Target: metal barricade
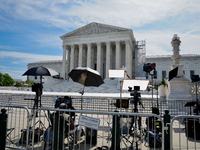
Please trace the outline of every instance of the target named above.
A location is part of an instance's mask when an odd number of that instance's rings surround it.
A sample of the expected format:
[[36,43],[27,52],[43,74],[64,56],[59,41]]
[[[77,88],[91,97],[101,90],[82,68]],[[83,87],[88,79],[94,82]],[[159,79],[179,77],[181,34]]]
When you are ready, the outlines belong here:
[[[128,149],[153,149],[160,148],[164,149],[164,133],[164,123],[161,117],[157,115],[153,114],[136,113],[118,112],[89,111],[81,110],[55,109],[53,108],[41,108],[37,109],[33,119],[33,123],[38,121],[46,127],[46,131],[39,134],[35,134],[36,130],[33,131],[32,142],[32,149],[48,149],[50,148],[58,150],[65,149],[73,149],[82,150],[95,149],[106,148],[111,150]],[[160,130],[158,131],[156,127],[157,122],[159,122]],[[34,123],[33,129],[38,128],[38,125]],[[34,139],[40,139],[40,141],[35,142]],[[73,122],[69,121],[69,115]],[[38,135],[38,138],[34,137]]]
[[[8,105],[0,105],[0,109],[4,108],[8,111],[6,113],[8,114],[7,123],[6,144],[6,148],[17,149],[24,149],[24,150],[28,148],[28,137],[30,137],[29,134],[29,130],[31,118],[29,110],[28,111],[27,107],[22,106]],[[28,134],[24,135],[24,139],[22,139],[22,130],[25,129],[26,129],[26,133]]]
[[171,120],[170,127],[170,149],[188,149],[192,150],[193,149],[195,150],[200,149],[200,116],[196,115],[197,116],[191,115],[180,115],[175,117]]
[[[145,109],[143,109],[139,104],[138,108],[139,112],[144,113],[152,113],[152,107],[159,107],[160,112],[161,112],[160,116],[164,115],[164,110],[168,109],[170,113],[171,116],[184,115],[186,115],[193,114],[192,110],[190,110],[194,108],[186,107],[185,108],[185,104],[189,101],[179,100],[175,100],[177,101],[171,100],[164,100],[160,99],[156,100],[156,99],[152,100],[151,98],[142,98],[141,102],[142,102]],[[113,105],[116,103],[116,99],[120,99],[118,98],[113,98],[103,97],[99,98],[95,97],[84,97],[86,96],[82,97],[82,110],[95,111],[101,111],[112,112],[117,108]],[[30,109],[33,108],[35,95],[34,93],[24,94],[25,93],[18,94],[14,93],[10,94],[2,93],[0,95],[0,104],[7,105],[21,105],[26,107]],[[58,95],[42,95],[42,107],[47,107],[54,108],[54,98],[60,96]],[[72,104],[75,109],[80,110],[81,110],[81,97],[72,97]],[[127,109],[120,109],[120,112],[126,112],[126,111],[130,112],[134,108],[133,104],[129,103],[129,108]]]

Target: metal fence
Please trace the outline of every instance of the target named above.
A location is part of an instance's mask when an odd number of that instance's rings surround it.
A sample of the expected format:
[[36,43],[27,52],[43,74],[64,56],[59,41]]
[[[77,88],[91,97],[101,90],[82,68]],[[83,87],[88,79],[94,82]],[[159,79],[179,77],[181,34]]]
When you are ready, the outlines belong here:
[[[4,105],[0,105],[0,108],[6,108],[8,116],[7,131],[7,138],[6,147],[12,149],[28,149],[41,150],[50,148],[57,149],[75,149],[82,150],[106,148],[111,150],[138,149],[165,149],[165,143],[169,142],[170,149],[200,149],[200,116],[195,116],[183,115],[174,117],[169,124],[169,128],[163,126],[166,120],[154,114],[141,113],[119,112],[90,111],[82,110],[73,110],[49,108],[40,108],[34,112],[34,116],[30,115],[29,109],[23,106]],[[73,119],[73,123],[63,121],[62,118],[63,114],[68,114]],[[71,124],[75,125],[75,130],[70,130]],[[168,142],[167,138],[165,134],[169,136]],[[170,127],[170,133],[168,130]]]
[[[173,101],[175,100],[155,99],[151,99],[143,98],[141,101],[144,107],[144,109],[140,104],[138,107],[138,111],[141,113],[152,113],[152,107],[158,107],[160,112],[160,116],[162,117],[164,113],[164,110],[168,109],[170,111],[170,115],[173,117],[177,115],[186,115],[193,114],[193,107],[185,107],[185,104],[189,101],[183,100],[179,100]],[[116,99],[120,99],[118,98],[102,98],[88,97],[84,97],[82,100],[82,110],[101,111],[112,112],[117,109],[116,108],[114,104],[116,103]],[[34,105],[34,101],[35,95],[33,94],[0,94],[0,104],[7,105],[19,105],[24,106],[30,109],[32,109]],[[54,107],[54,101],[55,97],[57,97],[60,95],[42,95],[41,102],[41,107],[55,108]],[[81,98],[79,97],[76,97],[72,98],[72,103],[73,107],[77,110],[81,110]],[[118,111],[123,112],[131,112],[134,108],[134,104],[129,101],[129,106],[126,110],[125,108],[118,109]]]
[[175,117],[171,120],[170,127],[170,136],[171,150],[182,149],[186,149],[195,150],[200,149],[200,116],[198,115],[194,116],[184,115],[180,115]]
[[[26,149],[28,146],[27,140],[28,140],[29,134],[31,123],[31,116],[29,111],[26,107],[22,106],[6,105],[0,105],[0,109],[5,108],[8,115],[7,124],[6,142],[6,148],[19,149]],[[24,136],[22,139],[22,130],[25,129],[27,134],[24,134]]]
[[[39,108],[36,113],[41,114],[46,113],[47,118],[38,116],[40,121],[44,124],[49,124],[45,132],[41,132],[41,134],[33,134],[32,143],[32,149],[47,149],[51,148],[56,149],[73,149],[82,150],[95,149],[99,149],[103,147],[111,150],[128,149],[146,149],[159,148],[164,149],[164,142],[162,142],[164,138],[164,124],[161,118],[154,114],[135,113],[115,112],[90,111],[78,110],[55,109],[51,108]],[[74,130],[70,130],[72,123],[67,123],[62,120],[63,113],[67,113],[72,117],[74,124],[75,128]],[[39,142],[34,142],[34,139],[39,139],[40,136],[43,136],[43,140]],[[159,122],[159,131],[157,131],[155,122]],[[37,128],[36,124],[33,128]],[[33,137],[38,135],[38,138]],[[75,112],[75,118],[73,118],[74,114]]]

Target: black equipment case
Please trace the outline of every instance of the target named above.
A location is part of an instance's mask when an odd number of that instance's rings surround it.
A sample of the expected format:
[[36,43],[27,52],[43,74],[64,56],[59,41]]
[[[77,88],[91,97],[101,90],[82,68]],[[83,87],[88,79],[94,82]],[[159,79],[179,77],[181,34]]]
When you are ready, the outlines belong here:
[[96,130],[89,128],[86,127],[86,143],[89,144],[91,143],[89,142],[93,142],[90,144],[95,145],[97,144],[97,130]]

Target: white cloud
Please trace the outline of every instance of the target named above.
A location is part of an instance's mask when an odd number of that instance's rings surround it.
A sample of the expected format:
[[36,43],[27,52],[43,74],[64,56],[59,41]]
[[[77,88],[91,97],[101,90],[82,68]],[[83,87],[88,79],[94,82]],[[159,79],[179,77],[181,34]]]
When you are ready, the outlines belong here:
[[[38,61],[56,60],[61,60],[62,58],[62,56],[46,55],[33,54],[29,53],[23,53],[11,51],[0,51],[0,58],[4,59],[7,58],[17,59],[17,62],[20,63],[30,63]],[[15,59],[13,62],[14,63],[16,63]]]
[[178,34],[178,37],[179,35],[181,41],[180,50],[180,54],[199,54],[199,51],[200,47],[198,43],[200,40],[200,35],[198,34],[192,34],[192,32],[188,31],[186,34],[170,30],[161,31],[157,31],[153,30],[147,32],[145,31],[135,32],[135,36],[138,38],[135,40],[146,40],[146,51],[147,55],[166,55],[173,54],[172,49],[173,51],[173,47],[171,45],[171,39],[172,39],[174,34]]
[[192,12],[190,13],[200,12],[199,5],[200,7],[200,1],[180,0],[169,0],[165,1],[151,0],[123,0],[125,1],[117,0],[105,0],[87,1],[83,2],[79,1],[63,1],[45,0],[41,1],[35,0],[36,1],[26,0],[17,0],[19,1],[11,0],[3,0],[2,6],[0,6],[3,10],[18,18],[25,20],[37,20],[48,23],[52,24],[54,26],[65,29],[68,27],[78,27],[89,22],[100,22],[108,24],[113,24],[124,27],[137,27],[152,23],[154,21],[163,20],[169,17],[174,16],[182,12]]
[[62,44],[62,40],[58,37],[62,35],[52,34],[45,34],[37,33],[37,34],[29,36],[30,39],[31,37],[32,41],[34,41],[44,46],[49,46],[47,47],[52,46],[57,48],[61,48]]

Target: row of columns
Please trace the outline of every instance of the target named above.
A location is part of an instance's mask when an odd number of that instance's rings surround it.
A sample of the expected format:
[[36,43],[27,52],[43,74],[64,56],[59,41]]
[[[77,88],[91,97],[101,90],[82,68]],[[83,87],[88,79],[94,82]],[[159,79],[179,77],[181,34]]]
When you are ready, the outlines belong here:
[[[69,49],[68,52],[68,59],[67,57],[68,63],[67,62],[68,66],[67,65],[68,70],[66,72],[66,53],[67,47],[68,45],[63,46],[63,52],[62,71],[62,77],[66,78],[66,74],[74,68],[75,68],[74,64],[75,58],[74,60],[75,54],[75,44],[69,46],[72,48],[69,56]],[[125,41],[125,62],[126,62],[125,66],[127,71],[130,77],[132,74],[132,68],[131,70],[132,62],[132,55],[131,46],[129,41]],[[111,63],[111,51],[110,46],[111,48],[111,42],[105,42],[106,46],[106,78],[108,75],[108,70],[110,69]],[[115,69],[120,69],[121,67],[121,60],[120,41],[117,41],[115,42],[116,46]],[[96,68],[99,73],[101,73],[102,62],[101,61],[102,54],[101,47],[101,43],[96,43],[97,47],[97,68]],[[87,46],[87,61],[86,65],[91,68],[91,61],[92,47],[91,49],[92,43],[88,43]],[[83,59],[83,44],[78,44],[79,48],[78,57],[78,66],[80,67],[84,66],[82,65]],[[69,61],[70,59],[70,63]]]

